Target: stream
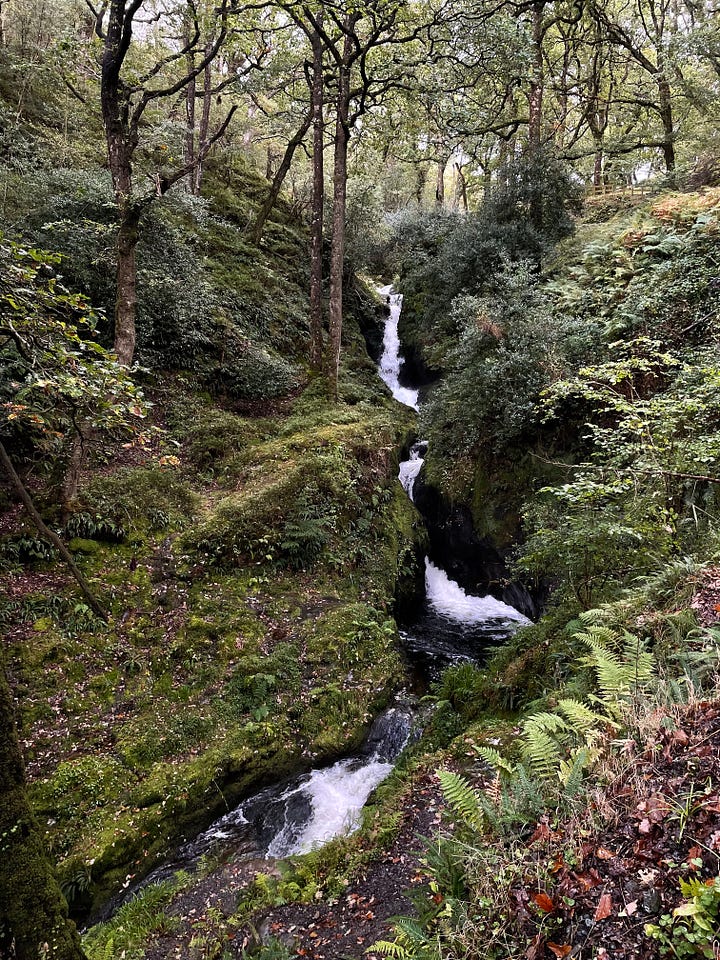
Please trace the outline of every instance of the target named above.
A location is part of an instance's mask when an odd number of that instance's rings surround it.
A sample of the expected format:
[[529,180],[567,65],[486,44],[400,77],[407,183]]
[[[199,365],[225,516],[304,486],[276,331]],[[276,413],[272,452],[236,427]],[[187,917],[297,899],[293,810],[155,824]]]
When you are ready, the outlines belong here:
[[[201,834],[181,846],[171,858],[131,888],[111,901],[98,919],[105,919],[142,887],[170,878],[179,869],[193,870],[201,856],[247,860],[274,859],[307,852],[341,834],[350,832],[359,826],[362,809],[373,790],[388,776],[406,745],[417,735],[414,698],[399,694],[393,706],[377,717],[359,753],[262,790],[217,820]],[[449,663],[482,660],[488,648],[510,637],[520,625],[530,623],[520,612],[493,597],[469,595],[441,569],[425,557],[425,597],[412,620],[401,626],[400,635],[409,662],[427,681],[436,679]],[[402,384],[403,361],[397,329],[403,298],[387,286],[378,291],[389,300],[390,314],[385,324],[383,353],[379,373],[397,401],[418,410],[419,390]],[[422,467],[429,444],[419,440],[410,450],[408,459],[400,464],[399,481],[412,501],[414,484]]]

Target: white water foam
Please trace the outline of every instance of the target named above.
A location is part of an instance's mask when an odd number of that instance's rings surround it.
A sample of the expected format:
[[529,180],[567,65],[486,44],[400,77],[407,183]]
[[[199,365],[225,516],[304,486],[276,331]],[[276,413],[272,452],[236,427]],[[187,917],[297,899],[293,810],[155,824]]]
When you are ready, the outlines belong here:
[[380,359],[380,376],[390,389],[394,398],[400,402],[417,410],[419,403],[417,390],[401,386],[399,382],[399,374],[404,360],[401,355],[398,328],[398,324],[402,307],[402,295],[390,293],[391,287],[379,288],[379,293],[384,296],[388,296],[390,301],[390,315],[385,323],[382,355]]
[[464,623],[478,623],[485,620],[501,618],[505,620],[526,624],[531,622],[513,607],[491,596],[478,597],[467,593],[456,582],[451,580],[445,571],[435,566],[427,557],[425,561],[426,571],[425,579],[427,599],[434,610],[444,617]]
[[340,835],[350,833],[359,826],[360,813],[369,795],[392,771],[394,764],[377,760],[360,763],[356,760],[343,760],[328,768],[313,771],[308,781],[284,795],[288,797],[293,793],[304,793],[310,801],[312,809],[309,819],[305,822],[299,835],[291,822],[287,823],[274,838],[268,848],[268,856],[280,858],[294,854],[306,853]]
[[411,501],[415,501],[413,494],[415,481],[424,463],[424,458],[421,454],[421,450],[427,449],[427,441],[420,441],[410,449],[410,456],[408,460],[400,462],[399,467],[399,479],[403,488]]

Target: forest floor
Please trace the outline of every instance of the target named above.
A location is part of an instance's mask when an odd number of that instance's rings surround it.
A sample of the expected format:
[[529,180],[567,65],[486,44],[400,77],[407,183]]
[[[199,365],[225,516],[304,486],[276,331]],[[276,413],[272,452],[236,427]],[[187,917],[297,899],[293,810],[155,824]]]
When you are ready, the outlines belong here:
[[[705,888],[720,871],[720,700],[712,699],[645,715],[634,739],[614,744],[609,760],[602,766],[603,787],[590,785],[574,815],[559,819],[549,813],[511,841],[521,868],[505,886],[495,884],[495,902],[486,906],[470,905],[470,912],[483,909],[506,921],[504,928],[524,931],[527,960],[570,957],[586,960],[654,960],[667,954],[658,940],[647,936],[645,925],[663,923],[681,938],[685,919],[672,913],[689,899],[680,884],[696,881]],[[316,960],[358,960],[380,956],[370,948],[375,941],[393,939],[392,917],[414,914],[413,894],[431,906],[433,897],[424,851],[428,838],[453,831],[437,777],[425,766],[411,778],[398,805],[399,820],[391,843],[369,855],[341,893],[327,898],[320,890],[310,902],[263,906],[240,919],[237,909],[259,872],[280,875],[279,866],[266,861],[226,862],[178,895],[169,910],[174,919],[172,932],[157,936],[146,949],[147,960],[206,957],[211,946],[225,957],[244,956],[255,948],[276,941],[289,955]],[[479,789],[488,778],[479,771],[475,785]],[[442,898],[436,893],[434,901],[441,908]]]
[[413,888],[428,883],[421,862],[424,840],[440,827],[443,805],[439,782],[433,774],[423,770],[412,782],[404,797],[399,821],[392,842],[381,850],[371,852],[366,864],[338,895],[325,899],[319,896],[308,903],[292,903],[260,908],[245,922],[235,923],[232,918],[259,873],[267,875],[279,873],[271,860],[241,861],[230,859],[178,895],[169,909],[173,930],[155,937],[145,950],[147,960],[206,956],[209,945],[222,947],[226,956],[240,956],[247,950],[274,939],[286,947],[292,955],[315,960],[339,960],[343,958],[373,956],[367,949],[377,940],[391,937],[392,917],[414,911],[408,894]]

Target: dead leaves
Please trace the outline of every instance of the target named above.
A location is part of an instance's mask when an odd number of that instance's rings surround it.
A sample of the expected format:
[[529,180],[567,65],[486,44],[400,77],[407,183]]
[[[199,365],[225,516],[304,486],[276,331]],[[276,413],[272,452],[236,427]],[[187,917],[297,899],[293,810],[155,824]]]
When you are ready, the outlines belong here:
[[613,903],[611,895],[608,893],[603,893],[597,907],[593,918],[595,922],[598,922],[606,919],[613,914]]

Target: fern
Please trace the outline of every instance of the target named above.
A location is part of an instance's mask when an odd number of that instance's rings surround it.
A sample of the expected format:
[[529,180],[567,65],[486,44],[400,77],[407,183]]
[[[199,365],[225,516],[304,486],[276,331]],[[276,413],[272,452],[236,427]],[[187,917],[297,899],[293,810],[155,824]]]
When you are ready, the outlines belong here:
[[640,639],[625,631],[621,637],[621,654],[618,650],[620,639],[614,631],[607,627],[597,626],[590,626],[586,632],[575,636],[589,648],[590,654],[583,662],[594,669],[603,702],[609,711],[616,712],[616,701],[626,699],[637,687],[647,685],[654,677],[654,658]]
[[370,952],[375,952],[383,956],[392,958],[392,960],[410,960],[414,955],[399,943],[392,941],[384,941],[380,940],[373,943],[369,949]]
[[502,779],[511,776],[514,772],[514,765],[500,754],[497,750],[491,747],[483,746],[478,746],[475,749],[479,757],[487,763]]
[[479,795],[475,789],[462,777],[452,772],[440,770],[437,775],[440,782],[444,798],[449,807],[460,817],[463,824],[473,830],[481,830],[483,825],[483,819]]
[[532,716],[523,723],[524,742],[523,747],[523,754],[529,763],[532,770],[540,776],[547,776],[557,769],[561,756],[561,742],[557,734],[563,734],[569,729],[567,723],[559,715],[546,712],[541,712]]
[[590,709],[585,703],[572,699],[560,699],[558,703],[558,708],[567,720],[574,733],[585,739],[598,727],[604,725],[609,722],[607,717]]

